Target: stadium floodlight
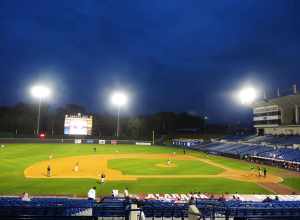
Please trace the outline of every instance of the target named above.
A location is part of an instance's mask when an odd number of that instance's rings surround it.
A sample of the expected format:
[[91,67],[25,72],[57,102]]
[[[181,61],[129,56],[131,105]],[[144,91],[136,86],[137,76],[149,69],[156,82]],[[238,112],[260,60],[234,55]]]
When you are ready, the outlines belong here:
[[48,87],[41,85],[36,85],[31,88],[31,95],[35,98],[37,98],[39,102],[38,107],[37,125],[37,135],[39,135],[40,126],[40,122],[41,106],[42,100],[49,97],[51,95],[51,91]]
[[120,92],[117,92],[113,93],[111,100],[113,105],[120,107],[124,106],[127,102],[127,97],[125,93]]
[[126,94],[127,93],[121,92],[114,92],[111,97],[111,101],[114,106],[117,106],[118,110],[117,115],[117,127],[116,136],[119,137],[119,122],[120,108],[126,105],[128,100],[128,98]]
[[41,85],[36,85],[31,88],[31,92],[32,96],[39,99],[43,99],[49,97],[51,93],[50,89],[48,87]]
[[256,100],[258,96],[258,92],[255,88],[251,87],[246,87],[242,89],[241,89],[238,94],[238,98],[240,102],[244,105],[250,105]]

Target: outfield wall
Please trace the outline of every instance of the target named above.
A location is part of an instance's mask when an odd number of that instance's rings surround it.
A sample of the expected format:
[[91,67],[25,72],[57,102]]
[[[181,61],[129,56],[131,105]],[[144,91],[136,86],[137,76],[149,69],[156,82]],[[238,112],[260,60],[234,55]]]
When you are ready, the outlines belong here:
[[80,138],[74,139],[76,138],[70,139],[51,139],[31,138],[0,138],[0,144],[19,143],[38,143],[40,144],[45,143],[50,144],[48,143],[65,144],[101,144],[122,144],[141,145],[151,145],[151,141],[130,140],[114,140],[94,139],[78,139]]

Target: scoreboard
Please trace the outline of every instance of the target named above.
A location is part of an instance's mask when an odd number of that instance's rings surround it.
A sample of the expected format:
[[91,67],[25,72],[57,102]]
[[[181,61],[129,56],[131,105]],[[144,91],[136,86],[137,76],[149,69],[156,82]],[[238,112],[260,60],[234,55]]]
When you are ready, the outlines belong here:
[[91,135],[92,133],[93,118],[94,117],[85,115],[78,114],[76,115],[65,115],[64,132],[65,135]]

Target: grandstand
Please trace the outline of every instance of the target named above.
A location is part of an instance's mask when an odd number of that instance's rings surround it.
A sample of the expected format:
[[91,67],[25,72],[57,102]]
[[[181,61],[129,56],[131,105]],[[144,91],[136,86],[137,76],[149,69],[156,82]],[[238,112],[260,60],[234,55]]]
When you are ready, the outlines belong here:
[[267,99],[265,96],[264,99],[253,103],[253,118],[254,126],[256,129],[256,135],[238,134],[240,135],[228,135],[221,139],[212,139],[210,143],[197,140],[174,140],[172,144],[179,146],[189,147],[193,149],[203,151],[208,153],[221,155],[250,160],[261,161],[273,165],[281,166],[281,167],[300,171],[300,118],[299,113],[300,99],[300,95],[295,85],[294,85],[292,94],[281,96],[278,91],[278,97]]
[[[255,137],[251,138],[239,139],[239,137],[233,138],[228,139],[214,140],[210,143],[201,142],[200,144],[197,140],[189,141],[191,140],[183,140],[174,142],[174,145],[179,146],[183,146],[188,147],[192,149],[201,151],[213,154],[227,156],[241,159],[245,159],[249,160],[253,159],[262,161],[268,164],[275,164],[284,168],[294,169],[292,170],[300,171],[300,151],[298,147],[295,148],[293,145],[287,143],[292,143],[293,140],[296,140],[300,137],[284,137],[284,141],[283,143],[282,138],[263,136],[259,137]],[[233,141],[233,139],[240,140],[238,141]],[[279,142],[282,145],[278,145]]]
[[[258,194],[246,195],[230,194],[225,191],[222,195],[213,193],[206,193],[202,192],[185,194],[164,194],[165,197],[155,194],[150,198],[142,194],[125,197],[102,197],[100,202],[87,200],[82,198],[59,197],[34,197],[29,201],[22,201],[20,197],[10,196],[0,197],[0,218],[25,219],[38,219],[42,218],[49,219],[105,219],[152,220],[165,218],[177,220],[198,219],[300,219],[300,195],[270,195]],[[20,143],[30,143],[30,148],[33,142],[43,143],[43,150],[47,149],[46,143],[51,144],[51,153],[56,143],[62,144],[57,147],[61,152],[65,152],[63,144],[68,144],[67,149],[71,156],[75,156],[70,152],[74,146],[76,152],[80,151],[84,155],[89,155],[93,151],[96,155],[96,145],[98,151],[107,154],[110,152],[110,156],[106,155],[108,159],[103,156],[99,157],[103,162],[118,158],[120,149],[128,154],[134,150],[143,152],[148,151],[157,152],[161,150],[166,153],[161,159],[161,164],[155,164],[155,168],[163,166],[166,170],[173,167],[168,165],[170,158],[180,165],[176,159],[182,153],[186,156],[186,150],[191,149],[217,155],[247,160],[252,163],[264,163],[272,166],[276,166],[300,172],[300,155],[299,110],[298,103],[300,95],[296,92],[291,95],[257,102],[253,105],[254,125],[257,130],[257,134],[240,134],[228,135],[220,139],[213,139],[209,141],[201,139],[175,139],[171,141],[173,145],[184,149],[184,154],[181,150],[177,155],[173,147],[169,149],[160,149],[156,146],[151,146],[150,142],[129,140],[123,141],[117,140],[77,139],[40,139],[2,139],[3,143],[9,144]],[[143,154],[136,156],[131,155],[120,159],[121,165],[132,157],[136,160],[147,157]],[[58,160],[52,160],[52,164],[60,164],[70,158],[61,159],[58,153]],[[201,211],[197,214],[189,211],[193,205]],[[146,184],[151,183],[151,179],[147,179],[147,175],[142,176]],[[40,169],[37,162],[30,170]],[[151,160],[158,159],[159,154],[153,154]],[[207,161],[207,154],[202,154],[202,161]],[[84,157],[76,157],[81,159],[80,163],[84,165]],[[32,178],[26,171],[24,171],[25,177]],[[119,181],[123,175],[114,177]],[[189,155],[187,162],[191,162],[191,155]],[[114,180],[111,175],[107,182]],[[129,179],[125,179],[124,184],[128,184]],[[129,145],[127,152],[124,143]],[[100,185],[100,191],[106,186]],[[87,148],[77,146],[84,144]],[[119,144],[123,144],[122,146],[112,147]],[[73,170],[68,169],[74,176]],[[87,162],[92,162],[90,157]],[[249,176],[244,176],[248,181]],[[97,158],[95,154],[92,158]],[[48,164],[50,160],[44,162]],[[215,181],[220,181],[217,177]],[[129,165],[124,163],[125,167]],[[94,146],[89,148],[88,145]]]
[[[18,198],[14,197],[2,197],[0,200],[0,218],[4,219],[8,217],[19,219],[38,219],[42,218],[47,219],[93,219],[97,218],[108,219],[141,219],[143,213],[146,219],[154,219],[158,218],[163,219],[187,219],[190,214],[189,209],[189,205],[187,201],[174,200],[170,201],[164,200],[127,198],[121,197],[105,197],[99,203],[82,199],[58,198],[35,198],[28,202],[22,201]],[[274,196],[269,196],[270,200],[262,199],[267,197],[260,197],[249,199],[241,197],[241,199],[232,199],[232,195],[228,195],[223,199],[215,198],[195,199],[194,204],[201,212],[197,218],[208,219],[267,219],[281,219],[285,218],[290,219],[297,219],[300,215],[300,204],[298,196],[278,196],[276,200]]]
[[280,96],[279,91],[276,98],[270,98],[264,97],[264,99],[258,101],[253,104],[253,111],[254,117],[253,116],[254,127],[256,128],[258,136],[269,135],[300,135],[300,118],[299,113],[300,99],[300,95],[297,90],[296,85],[294,85],[292,94],[284,96]]

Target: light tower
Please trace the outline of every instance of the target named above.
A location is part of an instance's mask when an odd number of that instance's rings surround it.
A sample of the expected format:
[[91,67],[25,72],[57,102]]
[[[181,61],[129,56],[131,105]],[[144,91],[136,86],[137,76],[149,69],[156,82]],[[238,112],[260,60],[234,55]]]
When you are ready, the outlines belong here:
[[35,134],[39,135],[40,128],[40,124],[41,106],[42,100],[49,97],[51,94],[51,90],[47,87],[43,85],[36,85],[31,88],[31,94],[34,98],[38,99],[38,108],[37,125],[37,133]]
[[116,136],[119,137],[119,125],[120,111],[121,107],[125,106],[127,103],[128,99],[126,93],[122,92],[114,92],[111,97],[111,101],[113,105],[117,107],[117,125]]
[[257,89],[256,89],[252,87],[247,87],[243,88],[239,91],[237,95],[239,100],[241,104],[246,105],[250,105],[256,100],[258,96],[258,92]]

